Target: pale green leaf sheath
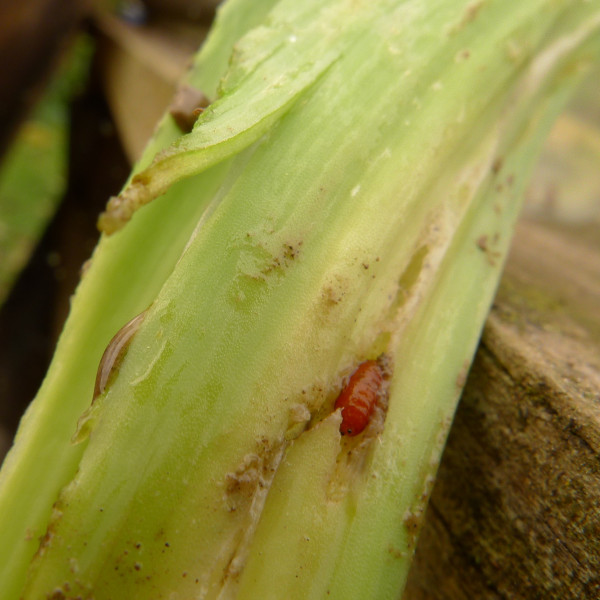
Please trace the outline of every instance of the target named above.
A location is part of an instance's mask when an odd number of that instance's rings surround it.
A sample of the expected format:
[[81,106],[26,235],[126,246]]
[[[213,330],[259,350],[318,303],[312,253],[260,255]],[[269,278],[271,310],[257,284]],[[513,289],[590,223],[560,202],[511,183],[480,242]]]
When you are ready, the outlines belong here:
[[[173,268],[198,220],[228,174],[228,165],[224,163],[199,175],[172,187],[165,195],[142,212],[118,235],[103,238],[98,246],[73,299],[70,316],[58,344],[50,369],[38,394],[21,423],[16,440],[0,471],[0,585],[3,599],[18,598],[24,583],[29,561],[39,547],[39,540],[46,532],[48,519],[59,492],[76,472],[84,446],[70,443],[78,420],[89,404],[100,359],[110,339],[122,326],[148,306]],[[252,17],[241,21],[230,15],[248,12],[245,0],[235,0],[222,9],[202,51],[196,59],[197,67],[188,74],[187,82],[213,98],[227,63],[233,42],[268,12],[274,0],[253,1]],[[145,168],[155,154],[183,134],[167,112],[135,170]]]
[[[281,2],[239,44],[219,99],[176,146],[157,156],[106,213],[107,227],[117,230],[135,209],[183,178],[222,168],[225,173],[206,194],[210,209],[199,211],[176,263],[138,310],[150,305],[119,366],[96,401],[78,472],[61,492],[43,542],[29,570],[24,598],[286,598],[394,598],[400,594],[427,496],[460,389],[496,285],[527,174],[545,133],[585,66],[599,55],[600,7],[597,3],[549,0],[458,2],[454,0]],[[383,356],[388,371],[379,408],[364,432],[354,438],[339,435],[340,414],[332,406],[346,376],[363,361]],[[114,240],[122,236],[169,194],[139,210]]]

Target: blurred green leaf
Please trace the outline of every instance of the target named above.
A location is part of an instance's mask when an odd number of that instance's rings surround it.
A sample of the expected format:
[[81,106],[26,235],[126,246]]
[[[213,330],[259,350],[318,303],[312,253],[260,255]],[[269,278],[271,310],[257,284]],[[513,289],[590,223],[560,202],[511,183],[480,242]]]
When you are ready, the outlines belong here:
[[24,268],[35,246],[55,212],[66,189],[67,181],[69,127],[69,104],[72,97],[85,82],[92,50],[91,39],[82,37],[73,44],[31,117],[26,121],[0,167],[0,305],[5,300],[20,271]]

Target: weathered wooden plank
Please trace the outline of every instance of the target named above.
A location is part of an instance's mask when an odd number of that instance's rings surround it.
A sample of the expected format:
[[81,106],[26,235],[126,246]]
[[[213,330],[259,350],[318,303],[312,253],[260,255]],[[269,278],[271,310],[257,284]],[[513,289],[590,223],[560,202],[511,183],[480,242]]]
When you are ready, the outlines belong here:
[[404,598],[408,600],[518,599],[573,600],[600,599],[600,238],[597,231],[580,229],[571,232],[533,223],[521,224],[495,304],[489,318],[447,444]]

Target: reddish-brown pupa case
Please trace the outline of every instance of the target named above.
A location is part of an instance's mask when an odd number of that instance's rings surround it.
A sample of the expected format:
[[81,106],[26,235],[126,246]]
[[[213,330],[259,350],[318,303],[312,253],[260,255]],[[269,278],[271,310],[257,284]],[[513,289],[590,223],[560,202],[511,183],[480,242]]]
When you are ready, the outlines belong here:
[[362,432],[367,425],[372,414],[383,383],[383,371],[377,362],[373,360],[368,360],[359,365],[338,397],[335,403],[335,409],[341,409],[342,421],[340,428],[340,432],[345,435],[354,436]]

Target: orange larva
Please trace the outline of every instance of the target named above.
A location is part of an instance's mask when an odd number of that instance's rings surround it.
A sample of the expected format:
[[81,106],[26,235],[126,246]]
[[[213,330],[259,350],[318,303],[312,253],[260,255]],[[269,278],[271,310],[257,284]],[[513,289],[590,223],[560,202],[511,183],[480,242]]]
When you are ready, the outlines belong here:
[[345,435],[354,436],[362,432],[367,425],[372,414],[383,383],[383,372],[377,361],[369,360],[360,364],[353,374],[335,402],[335,409],[341,409],[342,421],[340,428],[340,432]]

